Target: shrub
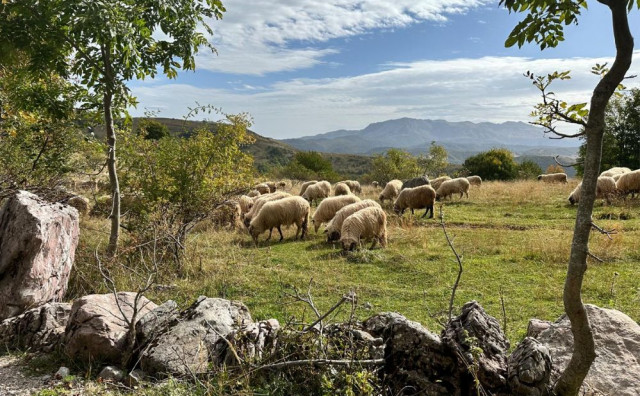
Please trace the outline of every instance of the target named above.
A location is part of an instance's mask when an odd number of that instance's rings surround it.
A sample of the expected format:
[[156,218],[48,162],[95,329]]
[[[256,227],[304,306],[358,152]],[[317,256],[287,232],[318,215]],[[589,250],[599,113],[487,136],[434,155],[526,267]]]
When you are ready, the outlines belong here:
[[478,175],[486,180],[512,180],[518,177],[518,164],[515,162],[513,154],[509,150],[500,148],[495,148],[488,151],[480,153],[465,160],[464,166],[470,174]]

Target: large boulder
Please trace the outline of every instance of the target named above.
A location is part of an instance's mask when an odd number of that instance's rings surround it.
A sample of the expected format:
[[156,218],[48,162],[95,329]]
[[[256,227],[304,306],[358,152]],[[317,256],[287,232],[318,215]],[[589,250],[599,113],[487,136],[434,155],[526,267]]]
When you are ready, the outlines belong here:
[[77,245],[79,232],[78,213],[76,209],[61,204],[47,202],[26,191],[20,191],[7,200],[0,211],[0,320],[17,315],[31,308],[50,302],[61,301],[66,291]]
[[[584,382],[580,395],[596,395],[637,396],[640,389],[640,326],[625,314],[616,310],[600,308],[593,305],[585,305],[594,336],[595,346],[597,356]],[[573,338],[568,317],[564,314],[546,330],[537,337],[538,341],[548,348],[553,362],[552,383],[557,379],[559,375],[566,367],[571,357],[573,348]]]
[[[128,347],[126,338],[128,330],[127,322],[131,321],[136,294],[132,292],[119,292],[116,299],[115,294],[91,295],[82,297],[74,301],[65,334],[65,351],[68,356],[86,362],[99,362],[120,364],[124,349]],[[142,296],[138,302],[138,309],[137,320],[157,307],[154,303]]]
[[61,344],[71,309],[71,304],[65,303],[48,303],[39,307],[27,311],[17,316],[6,319],[0,323],[0,346],[6,346],[12,348],[27,348],[31,351],[46,352],[50,352],[56,350]]
[[171,322],[169,326],[149,343],[142,353],[140,361],[142,369],[148,374],[155,377],[159,377],[167,375],[192,375],[206,372],[209,361],[217,361],[221,358],[216,355],[216,342],[233,331],[241,328],[252,322],[248,309],[240,302],[201,296],[194,304],[181,313],[177,319]]

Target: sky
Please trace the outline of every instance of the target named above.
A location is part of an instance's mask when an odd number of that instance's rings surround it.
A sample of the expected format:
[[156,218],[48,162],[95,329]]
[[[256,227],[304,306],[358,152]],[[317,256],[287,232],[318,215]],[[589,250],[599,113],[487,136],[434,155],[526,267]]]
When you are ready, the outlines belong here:
[[[224,19],[210,22],[215,34],[210,39],[218,52],[202,51],[196,56],[196,71],[181,71],[175,80],[159,77],[129,84],[140,104],[130,112],[136,117],[153,110],[159,117],[183,118],[191,106],[210,104],[228,113],[249,113],[253,120],[252,130],[262,135],[280,139],[311,135],[342,129],[361,129],[374,122],[405,117],[479,122],[532,121],[529,115],[540,94],[523,75],[527,70],[541,75],[557,70],[572,70],[572,80],[558,83],[553,90],[562,99],[572,103],[588,102],[598,78],[588,72],[595,63],[613,62],[615,50],[608,8],[593,0],[576,25],[566,28],[564,41],[558,47],[541,51],[534,43],[505,49],[504,40],[523,15],[509,13],[493,0],[226,0]],[[629,75],[640,74],[640,11],[634,9],[629,16],[632,33],[636,39],[634,59]],[[625,81],[627,87],[640,87],[640,78]]]

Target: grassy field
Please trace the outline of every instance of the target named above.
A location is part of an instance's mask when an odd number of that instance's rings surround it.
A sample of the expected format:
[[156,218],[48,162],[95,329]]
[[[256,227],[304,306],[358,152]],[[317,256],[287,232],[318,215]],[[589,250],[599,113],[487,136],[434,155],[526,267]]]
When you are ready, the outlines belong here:
[[[396,311],[438,333],[458,269],[437,218],[421,219],[407,213],[400,219],[389,210],[389,243],[386,249],[364,250],[345,256],[341,255],[338,244],[327,244],[321,231],[304,241],[294,241],[295,226],[286,231],[284,242],[261,243],[256,249],[247,232],[222,230],[204,226],[192,234],[188,246],[185,275],[181,278],[165,274],[159,283],[177,286],[151,292],[149,296],[157,303],[173,298],[185,307],[199,295],[240,300],[247,305],[255,319],[276,318],[285,323],[291,316],[311,318],[308,307],[292,301],[288,294],[293,286],[305,292],[311,280],[311,293],[321,312],[325,311],[350,289],[358,295],[358,316],[363,319],[379,311]],[[513,182],[486,182],[480,187],[471,187],[469,199],[447,201],[442,206],[446,227],[463,259],[464,270],[455,301],[455,309],[470,300],[478,300],[492,316],[507,324],[507,334],[513,346],[524,336],[529,318],[554,320],[563,312],[562,293],[576,210],[567,203],[567,197],[578,181],[571,181],[566,185],[551,185],[530,181]],[[640,319],[640,253],[637,242],[640,235],[640,202],[628,199],[609,206],[597,201],[593,219],[602,227],[619,231],[610,239],[595,232],[591,238],[591,252],[602,259],[604,264],[591,259],[584,283],[584,302],[619,309],[636,320]],[[78,269],[72,281],[72,296],[104,290],[90,282],[85,272],[95,264],[90,253],[99,240],[106,244],[107,221],[93,218],[83,221],[80,252],[76,264]],[[368,186],[362,193],[363,198],[377,197],[378,191]],[[506,318],[502,314],[501,295],[504,302]],[[123,277],[121,288],[128,288],[127,281]]]

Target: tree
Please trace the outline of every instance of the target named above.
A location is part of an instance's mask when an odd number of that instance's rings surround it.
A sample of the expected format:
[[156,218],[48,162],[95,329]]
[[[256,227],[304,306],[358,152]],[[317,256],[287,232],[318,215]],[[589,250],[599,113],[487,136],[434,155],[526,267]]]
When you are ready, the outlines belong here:
[[332,181],[338,180],[338,175],[334,170],[331,161],[323,157],[320,153],[313,151],[301,152],[296,153],[293,158],[284,169],[284,175],[293,179],[303,180],[320,179],[326,179]]
[[[627,13],[636,5],[640,9],[640,0],[597,0],[601,4],[608,7],[611,13],[616,52],[615,60],[610,69],[598,64],[593,71],[601,75],[601,79],[593,91],[588,111],[585,103],[570,105],[557,99],[547,88],[555,80],[569,79],[568,72],[556,72],[544,77],[537,77],[528,73],[543,95],[543,102],[535,107],[534,114],[537,118],[536,122],[561,138],[584,136],[586,140],[585,156],[581,198],[578,207],[563,297],[565,312],[570,320],[574,343],[571,360],[554,386],[554,391],[560,395],[577,395],[596,355],[592,331],[581,297],[582,282],[587,265],[589,235],[593,225],[591,218],[595,196],[597,179],[600,171],[605,120],[605,110],[608,102],[625,77],[632,60],[634,41],[629,28]],[[563,26],[576,24],[583,9],[587,9],[587,0],[540,1],[536,0],[500,0],[500,5],[504,6],[511,12],[526,12],[524,19],[516,25],[505,42],[506,47],[534,42],[542,48],[554,47],[564,40]],[[556,128],[558,122],[567,122],[578,125],[582,128],[577,134],[564,134]]]
[[467,169],[470,174],[477,175],[486,180],[514,180],[518,175],[518,164],[515,162],[513,154],[509,150],[501,148],[495,148],[488,151],[480,153],[465,160],[463,167]]
[[120,221],[120,191],[116,163],[116,132],[114,126],[114,118],[118,118],[128,105],[135,104],[135,99],[130,94],[126,82],[136,78],[155,77],[159,67],[168,78],[175,78],[178,69],[191,70],[195,68],[194,55],[202,45],[214,50],[200,30],[213,34],[208,22],[209,18],[219,19],[225,11],[220,0],[174,0],[169,4],[160,0],[57,0],[34,2],[14,0],[4,0],[0,6],[0,48],[19,48],[29,55],[33,73],[52,69],[62,76],[77,76],[93,94],[93,102],[102,110],[108,145],[107,163],[112,194],[111,230],[108,249],[110,255],[115,254],[119,237]]
[[545,173],[548,174],[561,173],[565,173],[565,169],[561,166],[557,164],[550,164],[546,169]]
[[138,134],[142,135],[146,139],[158,140],[170,135],[169,128],[164,124],[158,121],[150,119],[143,119],[138,122],[137,130]]
[[542,173],[542,170],[538,164],[530,160],[526,160],[519,164],[517,172],[519,179],[531,179],[536,177]]
[[435,141],[432,141],[427,154],[419,157],[418,162],[419,166],[423,169],[423,173],[430,176],[436,177],[440,176],[448,165],[448,153],[444,146],[437,145]]
[[384,185],[390,180],[397,179],[401,180],[415,177],[421,173],[417,158],[413,156],[408,152],[400,149],[389,149],[384,155],[380,154],[374,156],[372,165],[373,169],[371,173],[372,179],[377,181]]

